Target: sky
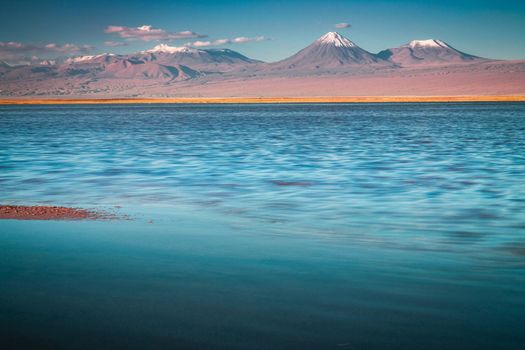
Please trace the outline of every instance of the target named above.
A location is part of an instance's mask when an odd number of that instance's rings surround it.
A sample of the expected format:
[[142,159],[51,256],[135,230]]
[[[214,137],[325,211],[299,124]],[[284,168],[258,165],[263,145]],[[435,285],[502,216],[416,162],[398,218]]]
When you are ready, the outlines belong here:
[[0,14],[0,59],[13,60],[23,57],[46,57],[94,54],[103,52],[128,53],[151,48],[160,43],[178,46],[188,45],[203,48],[230,48],[250,57],[267,61],[276,61],[294,54],[328,31],[338,31],[363,48],[374,53],[387,48],[396,47],[415,39],[441,39],[461,51],[484,57],[502,59],[525,59],[525,0],[475,1],[466,0],[414,1],[329,1],[273,1],[192,1],[78,0],[52,0],[42,1],[4,0]]

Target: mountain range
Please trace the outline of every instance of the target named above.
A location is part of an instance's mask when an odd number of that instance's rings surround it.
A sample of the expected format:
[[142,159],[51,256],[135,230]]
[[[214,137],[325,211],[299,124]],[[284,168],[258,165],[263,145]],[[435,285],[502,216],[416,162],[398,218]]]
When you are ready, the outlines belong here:
[[329,32],[292,56],[277,62],[267,63],[247,57],[235,51],[227,49],[202,49],[187,47],[177,47],[160,44],[149,50],[123,55],[107,53],[98,55],[76,57],[60,60],[48,60],[28,65],[14,66],[0,61],[0,97],[36,96],[105,97],[139,97],[215,96],[219,97],[240,96],[405,95],[525,94],[525,60],[510,61],[494,60],[475,56],[459,51],[440,39],[414,40],[402,46],[384,50],[376,54],[366,51],[347,38],[335,32]]

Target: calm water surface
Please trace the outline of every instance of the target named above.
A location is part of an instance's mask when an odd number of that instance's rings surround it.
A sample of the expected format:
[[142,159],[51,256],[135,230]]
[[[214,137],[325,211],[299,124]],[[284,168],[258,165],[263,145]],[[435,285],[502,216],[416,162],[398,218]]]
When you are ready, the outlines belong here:
[[102,209],[130,216],[131,220],[83,222],[0,221],[0,341],[11,348],[64,349],[396,349],[525,349],[525,103],[434,104],[260,105],[4,106],[0,106],[0,204],[52,204]]

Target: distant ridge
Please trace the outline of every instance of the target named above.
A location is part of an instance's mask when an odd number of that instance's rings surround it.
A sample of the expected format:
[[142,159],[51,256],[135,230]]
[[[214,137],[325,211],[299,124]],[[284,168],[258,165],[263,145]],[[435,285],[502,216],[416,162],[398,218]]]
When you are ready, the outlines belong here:
[[385,50],[375,54],[363,49],[349,39],[336,32],[328,32],[297,53],[283,60],[272,63],[261,62],[226,48],[204,49],[186,46],[178,47],[160,43],[151,49],[129,54],[106,53],[48,60],[33,60],[16,65],[9,62],[0,62],[0,98],[10,98],[38,96],[55,97],[96,97],[100,98],[125,97],[154,97],[159,98],[182,97],[327,96],[402,96],[439,95],[443,96],[462,95],[525,95],[525,61],[491,60],[464,53],[439,39],[414,40],[402,46]]
[[169,65],[180,64],[202,72],[221,72],[228,71],[254,64],[261,63],[261,61],[249,58],[235,51],[228,49],[201,49],[186,47],[175,47],[164,44],[160,44],[151,49],[130,55],[138,60],[151,61],[155,61],[165,65]]

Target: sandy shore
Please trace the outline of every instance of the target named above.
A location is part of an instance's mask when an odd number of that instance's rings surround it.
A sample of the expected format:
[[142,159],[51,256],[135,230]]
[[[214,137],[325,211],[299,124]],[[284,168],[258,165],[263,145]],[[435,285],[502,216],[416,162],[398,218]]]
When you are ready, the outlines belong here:
[[0,219],[34,220],[92,220],[113,218],[113,215],[102,212],[97,212],[83,209],[54,206],[31,206],[9,205],[0,205]]
[[518,95],[514,96],[374,96],[354,97],[350,96],[346,97],[246,97],[232,98],[123,98],[101,99],[59,99],[55,98],[43,99],[0,99],[0,105],[19,105],[72,104],[251,104],[290,103],[398,103],[439,102],[525,102],[525,95]]

